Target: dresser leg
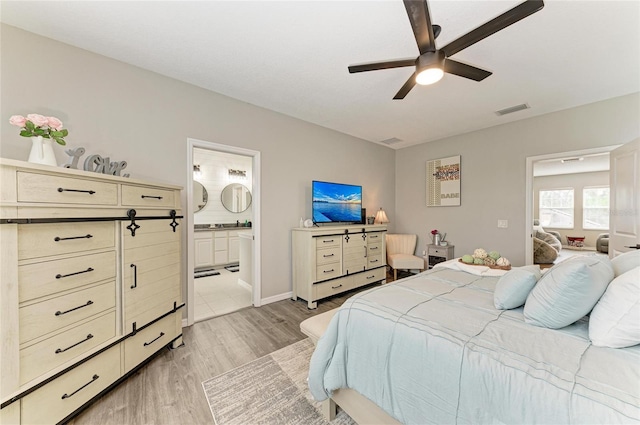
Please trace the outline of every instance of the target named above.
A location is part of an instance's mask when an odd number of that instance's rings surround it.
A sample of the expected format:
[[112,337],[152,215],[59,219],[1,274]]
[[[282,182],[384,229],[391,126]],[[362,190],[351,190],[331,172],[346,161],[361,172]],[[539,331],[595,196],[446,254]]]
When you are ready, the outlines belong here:
[[170,348],[173,349],[180,348],[178,347],[184,346],[184,344],[182,336],[178,338],[171,343]]
[[315,302],[308,301],[308,309],[316,309],[317,307],[317,301]]

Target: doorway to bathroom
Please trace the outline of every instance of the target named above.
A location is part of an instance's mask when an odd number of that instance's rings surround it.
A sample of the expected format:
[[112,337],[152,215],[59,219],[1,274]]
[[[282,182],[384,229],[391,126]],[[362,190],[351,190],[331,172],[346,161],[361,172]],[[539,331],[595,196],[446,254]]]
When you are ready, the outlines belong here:
[[247,307],[260,305],[259,217],[260,199],[259,165],[260,157],[259,152],[200,140],[188,139],[188,179],[187,201],[189,221],[187,243],[187,306],[188,324],[229,313]]

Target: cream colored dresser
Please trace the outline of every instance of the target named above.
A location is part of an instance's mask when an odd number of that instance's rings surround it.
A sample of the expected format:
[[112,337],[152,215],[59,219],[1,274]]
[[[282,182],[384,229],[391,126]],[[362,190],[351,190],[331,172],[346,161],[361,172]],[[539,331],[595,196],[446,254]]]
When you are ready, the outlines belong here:
[[47,424],[64,422],[163,347],[181,344],[182,301],[180,188],[137,180],[4,159],[0,159],[0,379],[0,423]]
[[331,226],[312,228],[297,228],[292,230],[293,282],[293,299],[301,298],[307,301],[309,308],[316,308],[318,300],[365,285],[386,280],[386,248],[385,243],[386,225],[351,225],[349,226]]

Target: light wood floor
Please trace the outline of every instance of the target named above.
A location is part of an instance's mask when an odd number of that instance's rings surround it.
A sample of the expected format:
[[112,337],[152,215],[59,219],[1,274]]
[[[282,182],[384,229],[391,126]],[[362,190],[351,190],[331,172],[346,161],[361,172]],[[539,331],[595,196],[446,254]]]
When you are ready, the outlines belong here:
[[203,381],[270,353],[305,338],[299,329],[300,322],[312,316],[337,307],[359,290],[355,290],[319,303],[317,309],[308,311],[305,301],[284,300],[258,308],[248,308],[223,316],[197,323],[183,331],[185,345],[175,350],[165,349],[149,363],[70,421],[72,425],[89,424],[107,425],[112,424],[212,424],[213,420],[201,386]]

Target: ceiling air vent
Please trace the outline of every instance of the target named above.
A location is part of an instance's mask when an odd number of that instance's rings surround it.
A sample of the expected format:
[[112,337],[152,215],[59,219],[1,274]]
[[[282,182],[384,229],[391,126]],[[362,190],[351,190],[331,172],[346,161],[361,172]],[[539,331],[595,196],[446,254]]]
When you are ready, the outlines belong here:
[[527,104],[522,104],[510,107],[509,107],[495,112],[496,115],[501,116],[519,111],[526,109],[528,109],[531,107]]
[[380,141],[379,143],[381,143],[387,145],[393,145],[402,142],[402,140],[395,137],[392,138]]

